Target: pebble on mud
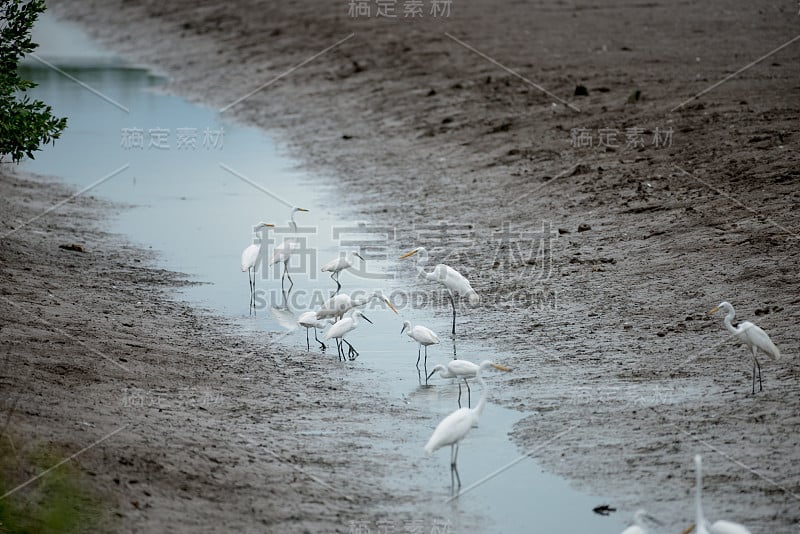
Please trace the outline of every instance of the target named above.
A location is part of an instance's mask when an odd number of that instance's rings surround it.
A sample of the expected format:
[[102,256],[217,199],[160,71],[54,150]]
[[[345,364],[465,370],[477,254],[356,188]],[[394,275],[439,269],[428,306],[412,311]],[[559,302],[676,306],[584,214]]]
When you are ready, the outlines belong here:
[[82,245],[76,244],[72,243],[74,244],[66,244],[59,245],[59,248],[66,250],[84,253],[86,252]]
[[592,230],[591,229],[590,225],[585,223],[581,223],[578,227],[577,231],[580,232],[584,232],[590,230]]

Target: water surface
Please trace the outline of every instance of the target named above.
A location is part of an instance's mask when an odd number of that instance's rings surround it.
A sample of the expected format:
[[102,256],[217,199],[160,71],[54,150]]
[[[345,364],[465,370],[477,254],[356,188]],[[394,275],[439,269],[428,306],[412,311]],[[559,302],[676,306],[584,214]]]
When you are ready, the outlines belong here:
[[[96,47],[73,27],[45,18],[47,41],[38,56],[59,66],[61,73],[34,60],[27,63],[23,73],[41,85],[32,93],[53,106],[55,113],[69,117],[69,126],[60,140],[24,166],[30,171],[59,176],[79,189],[100,181],[89,193],[135,206],[121,211],[109,223],[109,230],[126,234],[134,241],[158,251],[166,268],[187,273],[204,284],[187,289],[183,295],[190,301],[241,321],[242,326],[256,335],[276,335],[287,332],[276,317],[290,318],[321,302],[336,286],[318,267],[341,252],[359,248],[368,260],[368,268],[359,274],[345,272],[340,276],[345,291],[424,289],[410,266],[397,270],[396,242],[373,227],[388,222],[344,220],[336,204],[354,201],[334,197],[335,178],[302,173],[268,134],[227,121],[224,115],[158,90],[164,81],[145,70],[130,67]],[[619,532],[624,526],[618,517],[602,518],[590,511],[605,499],[576,492],[562,479],[546,473],[529,457],[459,498],[455,504],[444,505],[449,493],[449,448],[425,460],[422,448],[437,422],[456,407],[457,387],[451,382],[434,377],[430,387],[421,386],[415,367],[416,345],[400,332],[403,319],[429,326],[440,334],[444,343],[429,350],[429,368],[452,357],[448,314],[404,307],[399,318],[387,310],[370,310],[367,314],[376,324],[360,326],[349,338],[362,354],[356,361],[341,365],[369,370],[349,377],[429,415],[428,425],[403,429],[404,443],[376,443],[376,448],[389,447],[416,461],[432,462],[441,467],[390,482],[397,488],[431,487],[440,491],[442,502],[431,505],[449,512],[453,531],[606,533]],[[479,425],[464,442],[458,458],[462,482],[466,487],[520,456],[522,452],[509,441],[508,433],[522,414],[490,403]],[[286,301],[281,291],[279,266],[267,266],[262,260],[258,283],[260,308],[255,316],[250,315],[247,276],[238,269],[241,250],[255,239],[251,228],[260,221],[275,223],[278,228],[263,235],[263,261],[275,243],[290,235],[287,223],[291,206],[301,206],[311,211],[297,214],[298,234],[305,248],[291,263],[294,286]],[[458,357],[478,362],[485,352],[476,340],[464,338],[458,346]],[[486,519],[485,526],[463,525],[459,520],[460,510],[478,510]],[[277,341],[293,347],[305,347],[305,331],[296,330]],[[399,422],[389,420],[375,423],[392,429]],[[509,362],[513,355],[497,354],[494,359]],[[479,398],[480,386],[473,387],[473,402]],[[335,359],[335,351],[329,350],[323,357]],[[77,41],[74,57],[68,45]]]

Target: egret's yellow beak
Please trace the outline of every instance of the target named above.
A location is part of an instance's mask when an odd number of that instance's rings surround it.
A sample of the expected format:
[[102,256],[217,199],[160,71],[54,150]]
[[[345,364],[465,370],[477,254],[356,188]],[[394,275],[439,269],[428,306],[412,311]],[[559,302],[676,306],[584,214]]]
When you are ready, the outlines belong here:
[[309,212],[309,210],[304,208],[297,208],[297,211],[305,212]]
[[691,533],[694,529],[695,528],[695,524],[692,524],[687,527],[687,528],[683,530],[681,534],[687,534]]
[[384,297],[384,299],[386,303],[392,310],[396,315],[400,315],[399,314],[397,310],[393,304],[392,304],[388,298]]
[[494,364],[492,365],[495,369],[507,372],[509,372],[512,370],[511,369],[505,366],[498,364]]
[[708,314],[709,316],[714,314],[720,310],[720,308],[718,305],[707,312],[707,316]]
[[399,259],[404,259],[412,256],[418,252],[418,249],[415,249],[402,255]]

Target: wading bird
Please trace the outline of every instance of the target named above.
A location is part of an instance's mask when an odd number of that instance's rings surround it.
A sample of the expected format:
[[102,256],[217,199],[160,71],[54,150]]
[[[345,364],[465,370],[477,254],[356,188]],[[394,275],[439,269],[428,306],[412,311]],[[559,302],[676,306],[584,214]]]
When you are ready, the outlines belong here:
[[768,336],[761,328],[748,321],[741,322],[738,327],[734,327],[732,322],[735,317],[735,310],[731,304],[726,301],[720,304],[709,311],[707,315],[711,315],[722,309],[727,311],[724,321],[726,328],[740,341],[748,346],[752,352],[753,366],[752,393],[755,394],[756,368],[758,371],[759,391],[763,390],[760,364],[757,358],[757,353],[759,350],[767,355],[771,360],[775,361],[780,359],[781,353]]
[[648,519],[653,522],[660,525],[661,521],[658,521],[645,510],[643,509],[638,509],[634,515],[634,524],[623,531],[622,534],[648,534],[648,530],[645,524],[645,520]]
[[321,272],[331,272],[330,278],[337,284],[337,293],[341,289],[341,285],[339,282],[339,276],[342,270],[350,268],[355,261],[355,258],[365,261],[357,251],[352,251],[350,259],[346,256],[341,256],[327,263],[321,267]]
[[[479,368],[476,376],[483,390],[478,406],[474,409],[468,408],[460,408],[447,416],[438,424],[424,448],[428,455],[445,446],[449,445],[451,449],[451,488],[455,488],[454,477],[458,480],[459,489],[461,485],[460,477],[457,470],[457,457],[459,444],[469,432],[472,427],[476,426],[484,409],[489,392],[488,388],[483,379]],[[509,371],[509,369],[499,366],[501,370]]]
[[347,294],[341,294],[333,296],[325,301],[316,312],[317,319],[323,319],[334,318],[338,320],[342,318],[347,312],[354,308],[366,305],[374,300],[386,303],[394,313],[398,314],[397,310],[391,302],[383,293],[381,290],[376,290],[372,295],[366,298],[352,298]]
[[[281,279],[283,288],[284,278],[288,277],[291,286],[293,282],[288,272],[288,266],[292,253],[296,250],[300,248],[300,243],[293,237],[288,238],[284,238],[283,242],[273,250],[271,265],[279,263],[283,263],[283,273]],[[294,207],[291,212],[289,226],[292,233],[297,233],[297,225],[294,218],[296,212],[309,212],[304,208]]]
[[741,524],[723,520],[719,520],[710,526],[704,515],[702,508],[702,462],[701,457],[698,453],[694,458],[696,470],[696,492],[695,497],[697,534],[750,534],[749,530]]
[[[261,246],[261,241],[257,244],[251,244],[243,250],[241,257],[241,268],[242,272],[248,271],[250,290],[250,308],[251,314],[255,309],[255,287],[257,262],[260,254]],[[256,234],[263,228],[274,227],[274,224],[260,222],[254,229]]]
[[359,354],[349,342],[343,338],[344,336],[358,327],[359,323],[358,318],[361,317],[372,325],[372,321],[367,318],[360,310],[353,310],[350,315],[339,320],[324,334],[323,339],[328,340],[332,338],[337,339],[337,348],[340,361],[345,359],[344,352],[341,343],[344,342],[349,346],[348,357],[351,361],[356,359]]
[[482,361],[479,365],[465,360],[451,360],[445,365],[440,364],[435,366],[431,372],[427,377],[428,380],[438,371],[442,378],[454,378],[458,379],[459,392],[458,401],[459,408],[461,405],[460,401],[461,395],[461,391],[460,380],[463,379],[468,391],[468,406],[471,406],[471,391],[467,380],[471,378],[475,378],[480,372],[491,367],[503,371],[508,371],[511,369],[488,360]]
[[428,251],[423,247],[418,247],[401,256],[400,259],[404,259],[419,254],[419,257],[416,262],[416,268],[420,276],[432,281],[436,281],[446,287],[453,311],[452,336],[455,337],[456,311],[454,296],[457,295],[468,298],[470,305],[477,305],[479,301],[479,297],[466,278],[456,270],[449,266],[444,264],[437,264],[431,272],[426,272],[425,267],[428,261]]
[[314,329],[314,336],[316,341],[320,344],[323,351],[326,350],[326,346],[317,336],[317,329],[323,329],[327,326],[325,322],[321,321],[316,318],[316,312],[312,311],[307,311],[300,315],[297,320],[298,325],[305,327],[307,338],[307,350],[310,350],[309,329]]
[[427,372],[427,346],[440,343],[440,339],[438,337],[433,331],[426,327],[421,325],[412,326],[410,321],[404,321],[401,331],[401,334],[407,331],[408,336],[418,343],[418,358],[416,362],[416,367],[418,371],[420,366],[418,366],[421,356],[421,350],[423,346],[425,350],[425,359],[424,366],[426,374]]

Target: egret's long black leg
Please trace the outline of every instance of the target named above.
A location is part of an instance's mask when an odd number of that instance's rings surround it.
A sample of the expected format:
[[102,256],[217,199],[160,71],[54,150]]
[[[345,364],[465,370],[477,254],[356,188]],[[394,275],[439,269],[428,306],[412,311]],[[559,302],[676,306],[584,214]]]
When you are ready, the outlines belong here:
[[418,358],[416,362],[416,367],[419,371],[419,362],[421,358],[421,346],[418,346]]
[[318,339],[317,333],[317,329],[315,327],[314,329],[315,339],[321,346],[321,350],[325,351],[327,347],[326,346],[322,341]]
[[290,291],[293,286],[293,281],[288,271],[288,266],[287,264],[285,268],[286,270],[286,274],[288,279],[290,283]]
[[756,359],[754,356],[753,360],[753,364],[752,385],[752,394],[755,394],[755,389],[756,369]]
[[454,474],[455,465],[454,454],[455,444],[451,444],[451,449],[451,492],[453,492],[455,487],[455,483]]
[[[255,294],[254,293],[254,282],[251,276],[251,272],[252,268],[248,268],[248,275],[250,294],[249,313],[252,315],[255,306],[254,303]],[[253,274],[254,276],[254,271]]]
[[288,279],[290,283],[290,290],[293,285],[293,281],[288,271],[288,261],[284,262],[284,271],[282,277],[282,287],[283,289],[283,285],[284,277],[288,278]]
[[455,338],[456,334],[456,310],[452,293],[448,292],[448,295],[452,306],[453,312],[452,333],[452,337]]
[[471,408],[471,391],[468,382],[466,378],[464,378],[464,381],[466,386],[468,390],[468,407]]
[[427,363],[427,344],[425,347],[425,353],[424,368],[426,379],[426,386],[428,382],[427,376],[428,378]]
[[453,472],[455,475],[455,477],[458,483],[457,488],[461,487],[460,477],[457,468],[458,443],[456,443],[451,446],[451,487],[456,487],[453,483]]
[[763,391],[763,389],[761,371],[760,363],[757,358],[754,358],[758,371],[759,387],[759,391]]
[[348,358],[352,361],[356,359],[359,355],[359,352],[348,342],[342,338],[342,341],[348,345],[349,349],[348,354]]
[[310,344],[309,337],[308,328],[306,328],[307,340],[307,351],[310,351]]
[[330,278],[337,284],[337,289],[335,293],[336,294],[338,294],[341,288],[341,285],[338,278],[339,278],[339,273],[335,272],[331,272]]
[[460,384],[460,381],[457,382],[459,390],[458,400],[457,400],[459,408],[461,408],[461,403],[460,399],[461,399],[462,392]]
[[337,355],[339,359],[339,361],[342,361],[343,355],[343,353],[341,345],[341,339],[339,338],[335,338],[337,347]]

